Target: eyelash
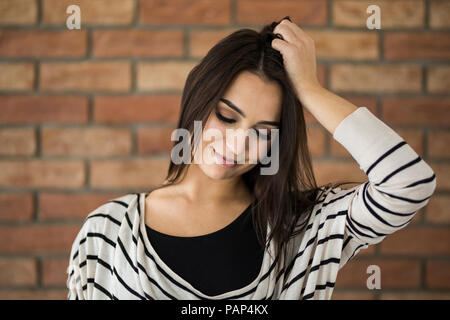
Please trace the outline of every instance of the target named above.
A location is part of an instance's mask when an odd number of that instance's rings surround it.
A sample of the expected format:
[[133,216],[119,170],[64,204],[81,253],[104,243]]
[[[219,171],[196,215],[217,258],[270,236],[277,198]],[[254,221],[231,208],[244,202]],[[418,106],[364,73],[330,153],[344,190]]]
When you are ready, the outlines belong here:
[[[215,113],[219,120],[220,120],[226,123],[235,123],[236,121],[237,120],[227,118],[222,115],[217,111]],[[257,129],[256,131],[258,136],[263,138],[265,140],[270,140],[271,138],[271,134],[267,135],[268,136],[261,134]],[[270,130],[267,131],[270,132]]]
[[222,115],[218,112],[216,110],[216,114],[219,119],[224,122],[228,123],[232,123],[236,122],[236,120],[227,118]]

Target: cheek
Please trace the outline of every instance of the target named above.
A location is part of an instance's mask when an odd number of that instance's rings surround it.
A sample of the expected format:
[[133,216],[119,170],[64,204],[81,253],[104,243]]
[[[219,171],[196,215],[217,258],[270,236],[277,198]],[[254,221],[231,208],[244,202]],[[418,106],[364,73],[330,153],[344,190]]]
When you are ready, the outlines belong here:
[[214,117],[212,115],[207,122],[205,126],[205,130],[207,129],[211,129],[211,128],[220,130],[221,131],[225,129],[225,127],[224,123],[223,123]]
[[251,162],[251,165],[256,161],[260,163],[261,159],[268,155],[271,146],[270,144],[270,140],[265,140],[261,138],[253,141],[249,138],[248,153],[249,159],[253,160],[254,162]]
[[213,117],[210,117],[210,118],[205,125],[203,129],[203,145],[206,146],[218,140],[224,139],[225,137],[226,128],[223,123]]

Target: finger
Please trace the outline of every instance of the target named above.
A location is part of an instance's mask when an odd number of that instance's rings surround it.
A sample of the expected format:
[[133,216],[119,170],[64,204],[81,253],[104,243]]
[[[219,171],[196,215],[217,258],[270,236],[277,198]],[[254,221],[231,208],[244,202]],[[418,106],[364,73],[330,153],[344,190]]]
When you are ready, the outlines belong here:
[[[283,24],[280,23],[274,28],[273,33],[276,34],[281,34],[284,40],[290,43],[294,43],[298,40],[296,35],[295,34],[288,26],[283,23]],[[284,20],[282,21],[286,21],[288,20]]]
[[278,25],[281,25],[281,23],[294,33],[298,39],[306,39],[311,38],[307,33],[296,24],[287,20],[282,20],[282,22]]
[[281,53],[285,52],[289,46],[290,44],[287,42],[283,40],[276,38],[272,40],[271,44],[273,48],[277,50]]

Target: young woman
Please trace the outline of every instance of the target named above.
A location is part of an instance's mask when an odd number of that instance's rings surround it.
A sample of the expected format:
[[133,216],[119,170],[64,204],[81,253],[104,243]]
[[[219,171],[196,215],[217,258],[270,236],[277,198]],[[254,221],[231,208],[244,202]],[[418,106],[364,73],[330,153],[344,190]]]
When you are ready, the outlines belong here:
[[[388,235],[406,226],[418,210],[426,205],[436,186],[436,178],[432,169],[400,136],[363,106],[359,107],[321,87],[316,77],[316,62],[314,41],[287,17],[264,27],[260,32],[242,28],[218,42],[189,74],[182,96],[182,105],[178,128],[188,130],[193,147],[190,160],[202,150],[203,161],[198,163],[171,163],[164,183],[150,192],[128,194],[105,203],[89,214],[73,244],[70,257],[68,282],[69,290],[68,299],[330,299],[338,271],[362,249],[380,242]],[[307,144],[306,127],[303,112],[304,106],[332,134],[333,138],[346,148],[368,177],[368,181],[346,189],[330,184],[320,187],[316,185]],[[193,143],[195,120],[200,120],[204,131],[214,129],[225,136],[228,129],[258,132],[257,143],[232,143],[224,138],[208,140],[204,134],[198,143]],[[267,168],[259,156],[254,163],[250,158],[255,150],[264,150],[277,157],[278,167],[272,174],[262,174],[260,169]],[[246,162],[236,162],[242,155]]]

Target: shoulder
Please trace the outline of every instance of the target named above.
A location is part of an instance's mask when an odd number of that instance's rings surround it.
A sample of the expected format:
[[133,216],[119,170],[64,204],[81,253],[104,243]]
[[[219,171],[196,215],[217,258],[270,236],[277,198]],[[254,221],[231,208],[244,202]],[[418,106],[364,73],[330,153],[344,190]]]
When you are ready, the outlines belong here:
[[76,257],[81,250],[86,254],[96,254],[104,247],[113,250],[116,245],[116,241],[118,233],[126,218],[126,213],[137,211],[131,209],[138,204],[139,193],[131,193],[111,199],[103,203],[88,213],[77,234],[72,245],[71,256]]
[[75,240],[75,244],[86,242],[108,244],[115,247],[115,240],[119,231],[119,230],[126,219],[127,212],[133,212],[137,210],[130,210],[138,204],[139,193],[130,193],[125,195],[113,198],[101,204],[90,212],[87,215],[81,227]]
[[125,195],[113,198],[103,203],[89,213],[85,219],[85,224],[89,225],[90,232],[100,231],[105,228],[105,225],[111,226],[115,225],[119,227],[121,224],[127,211],[133,206],[137,204],[137,200],[140,194],[134,193],[130,193]]

